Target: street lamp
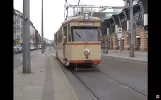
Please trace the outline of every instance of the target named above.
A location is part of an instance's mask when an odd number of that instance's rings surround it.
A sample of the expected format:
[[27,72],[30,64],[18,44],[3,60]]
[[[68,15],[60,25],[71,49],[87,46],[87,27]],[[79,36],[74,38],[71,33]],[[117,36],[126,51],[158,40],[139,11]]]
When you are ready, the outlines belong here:
[[[127,14],[128,10],[126,12],[126,8],[124,9],[125,11],[123,11],[125,15],[127,18],[127,26],[129,23],[129,27],[130,41],[130,55],[128,56],[133,57],[134,57],[134,38],[133,25],[133,0],[122,0],[124,1],[128,4],[127,5],[129,4],[128,9],[130,10],[130,14],[129,19],[130,19],[128,24],[128,14],[129,16],[128,12]],[[128,26],[127,27],[128,29]],[[127,31],[128,31],[128,30],[127,29]]]
[[42,36],[41,44],[42,48],[41,46],[42,50],[42,53],[44,53],[44,44],[43,31],[43,0],[42,1],[42,22],[41,26],[42,24],[41,30],[42,28],[41,32]]
[[31,69],[30,58],[30,46],[29,41],[30,33],[29,35],[30,31],[30,21],[29,23],[30,19],[30,0],[23,0],[23,28],[24,26],[23,33],[24,33],[23,36],[23,45],[24,43],[23,48],[23,73],[31,73]]

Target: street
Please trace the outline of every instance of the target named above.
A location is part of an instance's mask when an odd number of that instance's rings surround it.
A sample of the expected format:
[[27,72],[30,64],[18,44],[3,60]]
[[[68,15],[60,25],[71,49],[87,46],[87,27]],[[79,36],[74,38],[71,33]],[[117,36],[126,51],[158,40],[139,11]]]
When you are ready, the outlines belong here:
[[[42,76],[45,78],[43,78],[45,83],[43,83],[46,89],[42,91],[43,96],[47,92],[50,94],[49,92],[52,92],[52,89],[55,89],[58,85],[63,83],[58,83],[60,79],[57,76],[59,72],[55,73],[53,77],[52,74],[49,74],[49,70],[50,72],[51,68],[56,71],[58,69],[53,69],[56,67],[62,69],[64,74],[67,78],[74,90],[79,100],[93,100],[97,98],[97,99],[102,100],[147,100],[147,64],[142,62],[138,62],[121,59],[114,58],[102,57],[102,61],[99,65],[99,71],[94,71],[72,72],[61,65],[55,63],[59,63],[59,61],[52,55],[54,51],[55,50],[51,48],[53,47],[49,47],[45,49],[45,58],[46,60],[41,60],[44,66],[45,69],[45,66],[48,70],[42,70],[49,76]],[[41,54],[41,50],[36,50],[31,52],[31,63],[35,63],[36,64],[32,64],[32,69],[39,73],[41,72],[35,70],[40,67],[36,66],[39,65],[38,60],[40,56],[44,55],[44,54]],[[14,59],[15,67],[19,66],[18,63],[21,64],[22,54],[18,54],[13,57],[18,59]],[[48,68],[48,64],[49,62],[53,62],[50,65],[50,70],[49,69]],[[37,84],[39,78],[36,79],[32,82],[36,82]],[[54,81],[52,82],[51,80],[57,80],[57,81],[54,86]],[[49,85],[48,81],[51,81]],[[50,80],[47,80],[49,78],[50,76]],[[50,90],[50,87],[54,87],[52,88]],[[30,85],[31,84],[30,82],[32,81],[29,81]],[[17,84],[21,84],[19,83],[14,83]],[[41,78],[41,82],[43,82],[42,80]],[[21,81],[16,81],[19,82]],[[122,83],[119,82],[121,81]],[[26,84],[28,83],[23,83]]]
[[[97,1],[91,0],[86,1],[80,0],[76,1],[68,0],[63,1],[45,0],[21,0],[22,2],[14,0],[13,11],[13,53],[14,65],[13,64],[14,88],[14,100],[147,100],[149,95],[148,94],[148,11],[147,0],[118,0],[116,1],[112,0],[108,1],[108,0]],[[158,93],[157,96],[161,96]]]
[[148,78],[147,73],[147,63],[131,61],[129,61],[122,59],[113,58],[103,57],[102,63],[100,63],[99,68],[100,66],[100,70],[104,73],[108,74],[108,75],[117,79],[123,82],[140,91],[144,93],[145,94],[147,94],[147,76]]
[[[100,72],[94,71],[77,72],[75,73],[83,82],[93,93],[99,100],[105,100],[109,99],[116,100],[120,99],[121,100],[147,100],[147,63],[144,63],[135,61],[131,61],[123,59],[111,58],[106,57],[102,57],[102,61],[99,65]],[[80,100],[92,100],[94,99],[90,92],[89,91],[79,80],[79,79],[68,70],[66,68],[62,67],[62,68],[64,71],[75,90]],[[122,83],[119,82],[111,78],[112,77],[113,77],[118,80],[122,82]]]
[[[14,54],[14,60],[13,58],[14,62],[14,68],[20,66],[21,65],[23,60],[22,53],[18,54]],[[36,50],[34,51],[30,51],[30,59],[32,60],[36,53],[37,52],[40,50]]]

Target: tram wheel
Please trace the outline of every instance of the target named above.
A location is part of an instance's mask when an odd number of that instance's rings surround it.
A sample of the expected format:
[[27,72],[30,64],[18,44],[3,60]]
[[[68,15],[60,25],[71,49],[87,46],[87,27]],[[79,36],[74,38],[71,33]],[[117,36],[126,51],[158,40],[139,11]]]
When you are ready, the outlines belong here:
[[73,64],[68,64],[70,65],[66,67],[71,71],[75,70],[74,69],[74,68]]

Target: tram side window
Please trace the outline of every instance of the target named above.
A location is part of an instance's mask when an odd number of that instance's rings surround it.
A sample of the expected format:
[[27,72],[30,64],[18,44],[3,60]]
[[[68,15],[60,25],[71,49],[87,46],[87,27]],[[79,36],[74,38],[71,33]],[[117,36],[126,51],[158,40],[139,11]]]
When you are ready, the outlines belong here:
[[68,42],[71,42],[71,32],[70,25],[68,25]]
[[61,43],[62,38],[61,33],[59,30],[58,37],[58,43]]
[[[64,37],[65,35],[67,39],[67,26],[64,26],[63,29]],[[64,42],[67,42],[67,40],[66,38]]]
[[57,34],[57,43],[59,43],[59,34]]
[[55,34],[54,37],[54,42],[57,46],[57,34]]

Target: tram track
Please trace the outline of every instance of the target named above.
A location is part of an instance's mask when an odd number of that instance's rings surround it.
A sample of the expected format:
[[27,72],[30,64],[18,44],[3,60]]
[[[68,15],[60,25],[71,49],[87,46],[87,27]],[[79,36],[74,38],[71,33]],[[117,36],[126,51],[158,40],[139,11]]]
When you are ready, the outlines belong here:
[[[107,77],[108,77],[113,80],[131,89],[145,96],[146,96],[148,95],[144,92],[134,87],[133,87],[130,85],[112,76],[107,74],[108,73],[106,73],[102,71],[101,72],[101,69],[96,71],[97,72]],[[72,71],[70,70],[74,77],[76,77],[81,84],[85,86],[85,87],[93,98],[95,100],[101,100],[99,98],[91,89],[82,78],[78,75],[77,71]],[[65,70],[66,66],[65,68],[64,66],[57,57],[57,61],[59,65],[65,74],[66,74]]]
[[146,96],[148,96],[147,93],[144,92],[134,87],[129,84],[122,81],[112,76],[107,74],[108,73],[103,72],[100,70],[96,71],[98,72],[116,81],[134,90],[135,91],[140,93]]
[[[93,91],[92,93],[92,91],[85,83],[76,73],[76,72],[70,70],[75,77],[79,80],[79,82],[83,84],[86,88],[93,98],[95,100],[99,100],[99,99]],[[60,61],[57,57],[57,60],[60,67],[63,71],[66,75],[65,69],[64,71],[64,66]]]
[[92,96],[95,100],[99,100],[99,98],[95,95],[94,91],[93,93],[92,91],[85,83],[75,72],[72,72],[73,75],[84,85]]

